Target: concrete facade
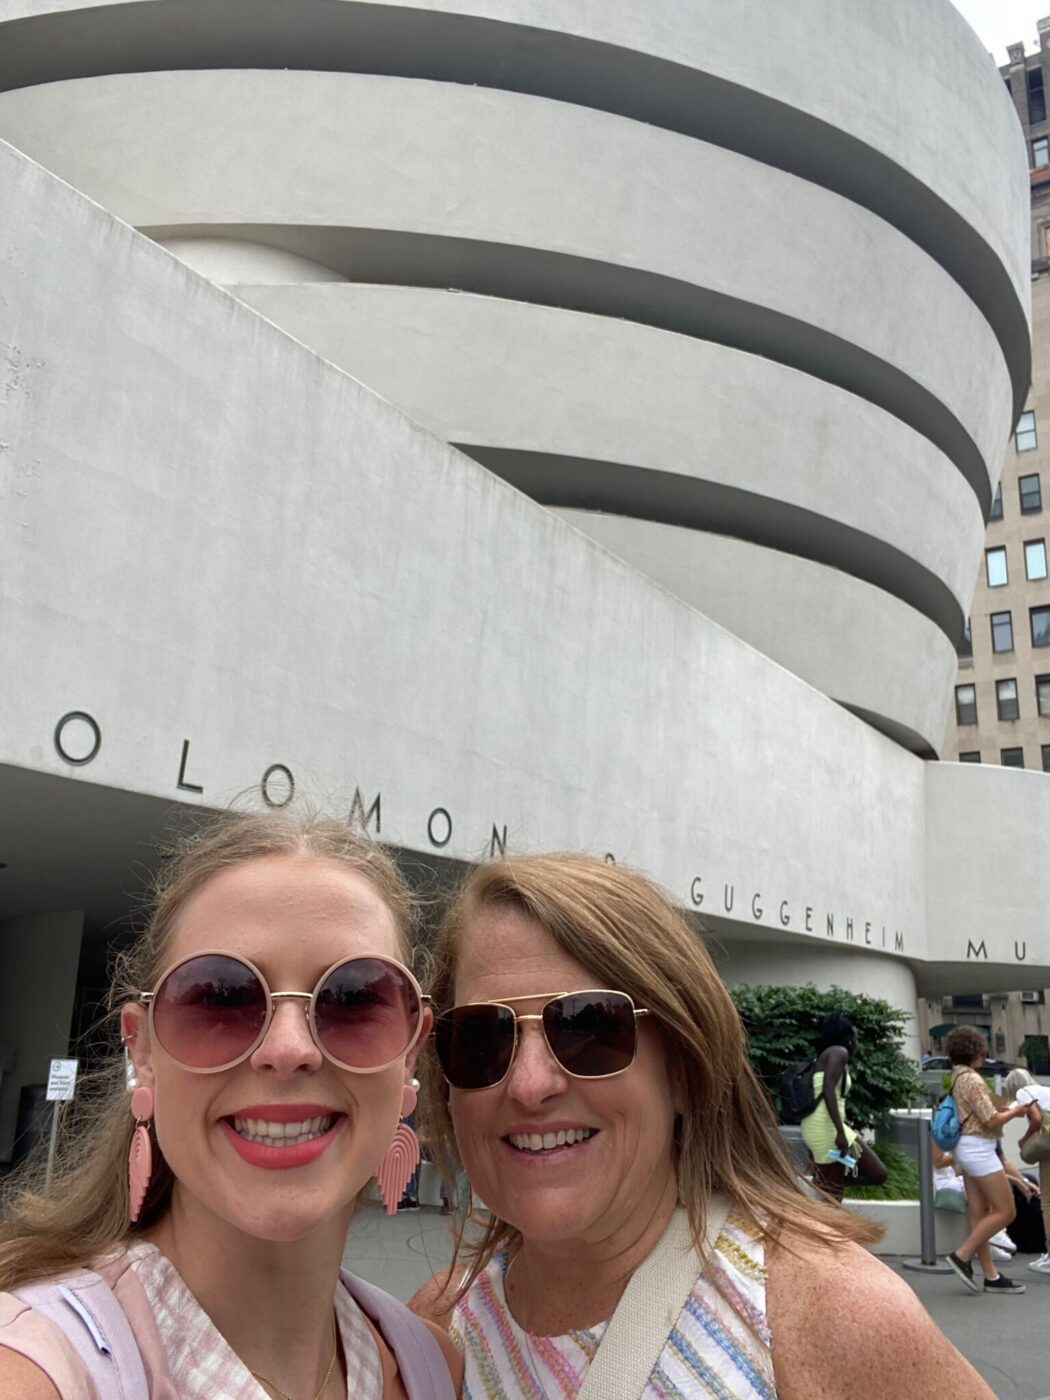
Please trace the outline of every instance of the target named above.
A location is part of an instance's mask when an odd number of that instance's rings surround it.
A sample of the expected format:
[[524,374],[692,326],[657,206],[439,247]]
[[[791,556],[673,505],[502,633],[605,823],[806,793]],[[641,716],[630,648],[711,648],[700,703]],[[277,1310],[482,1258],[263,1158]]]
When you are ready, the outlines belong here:
[[[104,944],[119,894],[54,843],[68,811],[114,853],[147,846],[161,803],[222,805],[249,788],[257,802],[310,791],[432,869],[507,849],[580,848],[646,868],[714,933],[730,980],[775,975],[884,988],[900,1006],[945,984],[1041,985],[1050,963],[1039,880],[1018,887],[1013,866],[957,880],[992,821],[1011,826],[1015,792],[1033,829],[1050,830],[1043,778],[930,764],[951,699],[952,659],[1002,453],[1029,375],[1025,156],[1001,80],[948,2],[766,7],[505,0],[450,6],[259,0],[245,34],[236,3],[148,0],[102,5],[0,2],[0,289],[5,353],[0,401],[1,675],[14,676],[0,729],[0,918],[84,909],[84,959]],[[818,62],[830,43],[859,55],[872,87],[859,102],[853,74]],[[918,61],[943,51],[951,82]]]
[[[1021,124],[1029,158],[1033,352],[1032,384],[1005,459],[998,496],[989,520],[969,610],[969,628],[957,661],[955,697],[941,751],[943,759],[967,764],[1008,765],[1050,773],[1050,636],[1042,620],[1050,621],[1050,568],[1046,565],[1048,509],[1042,492],[1050,487],[1050,451],[1043,440],[1050,427],[1050,142],[1044,85],[1050,86],[1050,19],[1039,21],[1035,53],[1027,53],[1023,41],[1010,46],[1008,63],[1000,69]],[[1046,990],[1029,988],[1026,992],[951,994],[920,1004],[919,1025],[924,1044],[930,1042],[929,1030],[960,1023],[979,1024],[988,1031],[995,1052],[1007,1059],[1033,1058],[1043,1072],[1050,1068],[1050,1020],[1046,1012]],[[987,848],[975,853],[971,869],[987,871],[989,863],[1005,862],[1022,881],[1040,877],[1030,841],[1007,826],[1007,840],[990,839]]]

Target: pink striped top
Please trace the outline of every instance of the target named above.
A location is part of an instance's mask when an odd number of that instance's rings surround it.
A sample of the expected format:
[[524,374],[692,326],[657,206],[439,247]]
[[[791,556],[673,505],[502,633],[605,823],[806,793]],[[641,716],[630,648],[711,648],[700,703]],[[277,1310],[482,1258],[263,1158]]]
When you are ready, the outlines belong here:
[[[644,1400],[678,1400],[715,1396],[719,1400],[777,1400],[766,1314],[764,1253],[761,1241],[732,1218],[725,1226],[706,1267],[686,1301],[645,1388]],[[578,1393],[606,1329],[607,1322],[559,1336],[542,1336],[526,1333],[510,1314],[503,1287],[507,1258],[499,1254],[478,1279],[454,1310],[451,1334],[465,1358],[463,1400],[572,1400]]]

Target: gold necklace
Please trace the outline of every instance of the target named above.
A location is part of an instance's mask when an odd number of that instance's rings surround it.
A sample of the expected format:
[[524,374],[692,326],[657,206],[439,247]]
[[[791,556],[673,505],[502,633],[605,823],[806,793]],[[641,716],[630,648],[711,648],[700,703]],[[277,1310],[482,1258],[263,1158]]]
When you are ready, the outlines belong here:
[[[321,1384],[312,1400],[320,1400],[334,1369],[337,1360],[339,1339],[338,1325],[334,1323],[335,1337],[332,1356]],[[275,1391],[280,1400],[292,1400],[292,1398],[270,1379],[250,1369],[251,1376]]]

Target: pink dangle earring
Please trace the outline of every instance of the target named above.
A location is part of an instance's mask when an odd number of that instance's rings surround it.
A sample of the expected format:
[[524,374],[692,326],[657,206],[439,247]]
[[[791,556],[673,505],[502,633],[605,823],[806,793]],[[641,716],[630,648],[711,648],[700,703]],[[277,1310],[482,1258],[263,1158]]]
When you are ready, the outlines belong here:
[[[393,1139],[376,1172],[379,1192],[384,1203],[387,1214],[395,1214],[405,1188],[419,1164],[421,1157],[421,1151],[419,1141],[412,1127],[401,1120],[396,1130]],[[420,1082],[414,1078],[404,1086],[401,1107],[402,1120],[410,1115],[415,1110]]]
[[136,1121],[129,1154],[129,1222],[133,1224],[138,1220],[152,1174],[152,1148],[149,1130],[149,1124],[154,1112],[154,1094],[152,1089],[146,1086],[138,1086],[133,1092],[131,1098],[131,1112]]

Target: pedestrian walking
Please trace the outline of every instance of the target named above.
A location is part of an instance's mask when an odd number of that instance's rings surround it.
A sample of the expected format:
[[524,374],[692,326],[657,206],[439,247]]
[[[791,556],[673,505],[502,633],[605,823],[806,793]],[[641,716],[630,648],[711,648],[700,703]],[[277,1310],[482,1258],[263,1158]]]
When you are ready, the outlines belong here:
[[970,1232],[957,1251],[947,1255],[947,1261],[970,1292],[982,1292],[982,1283],[975,1275],[973,1261],[976,1256],[983,1274],[983,1292],[999,1296],[1022,1294],[1026,1286],[998,1272],[992,1257],[990,1239],[1014,1221],[1015,1207],[1010,1184],[996,1148],[1005,1123],[1027,1114],[1027,1105],[997,1109],[979,1070],[987,1056],[988,1046],[984,1036],[973,1026],[957,1026],[948,1035],[945,1048],[952,1065],[951,1089],[962,1133],[952,1153],[964,1176]]

